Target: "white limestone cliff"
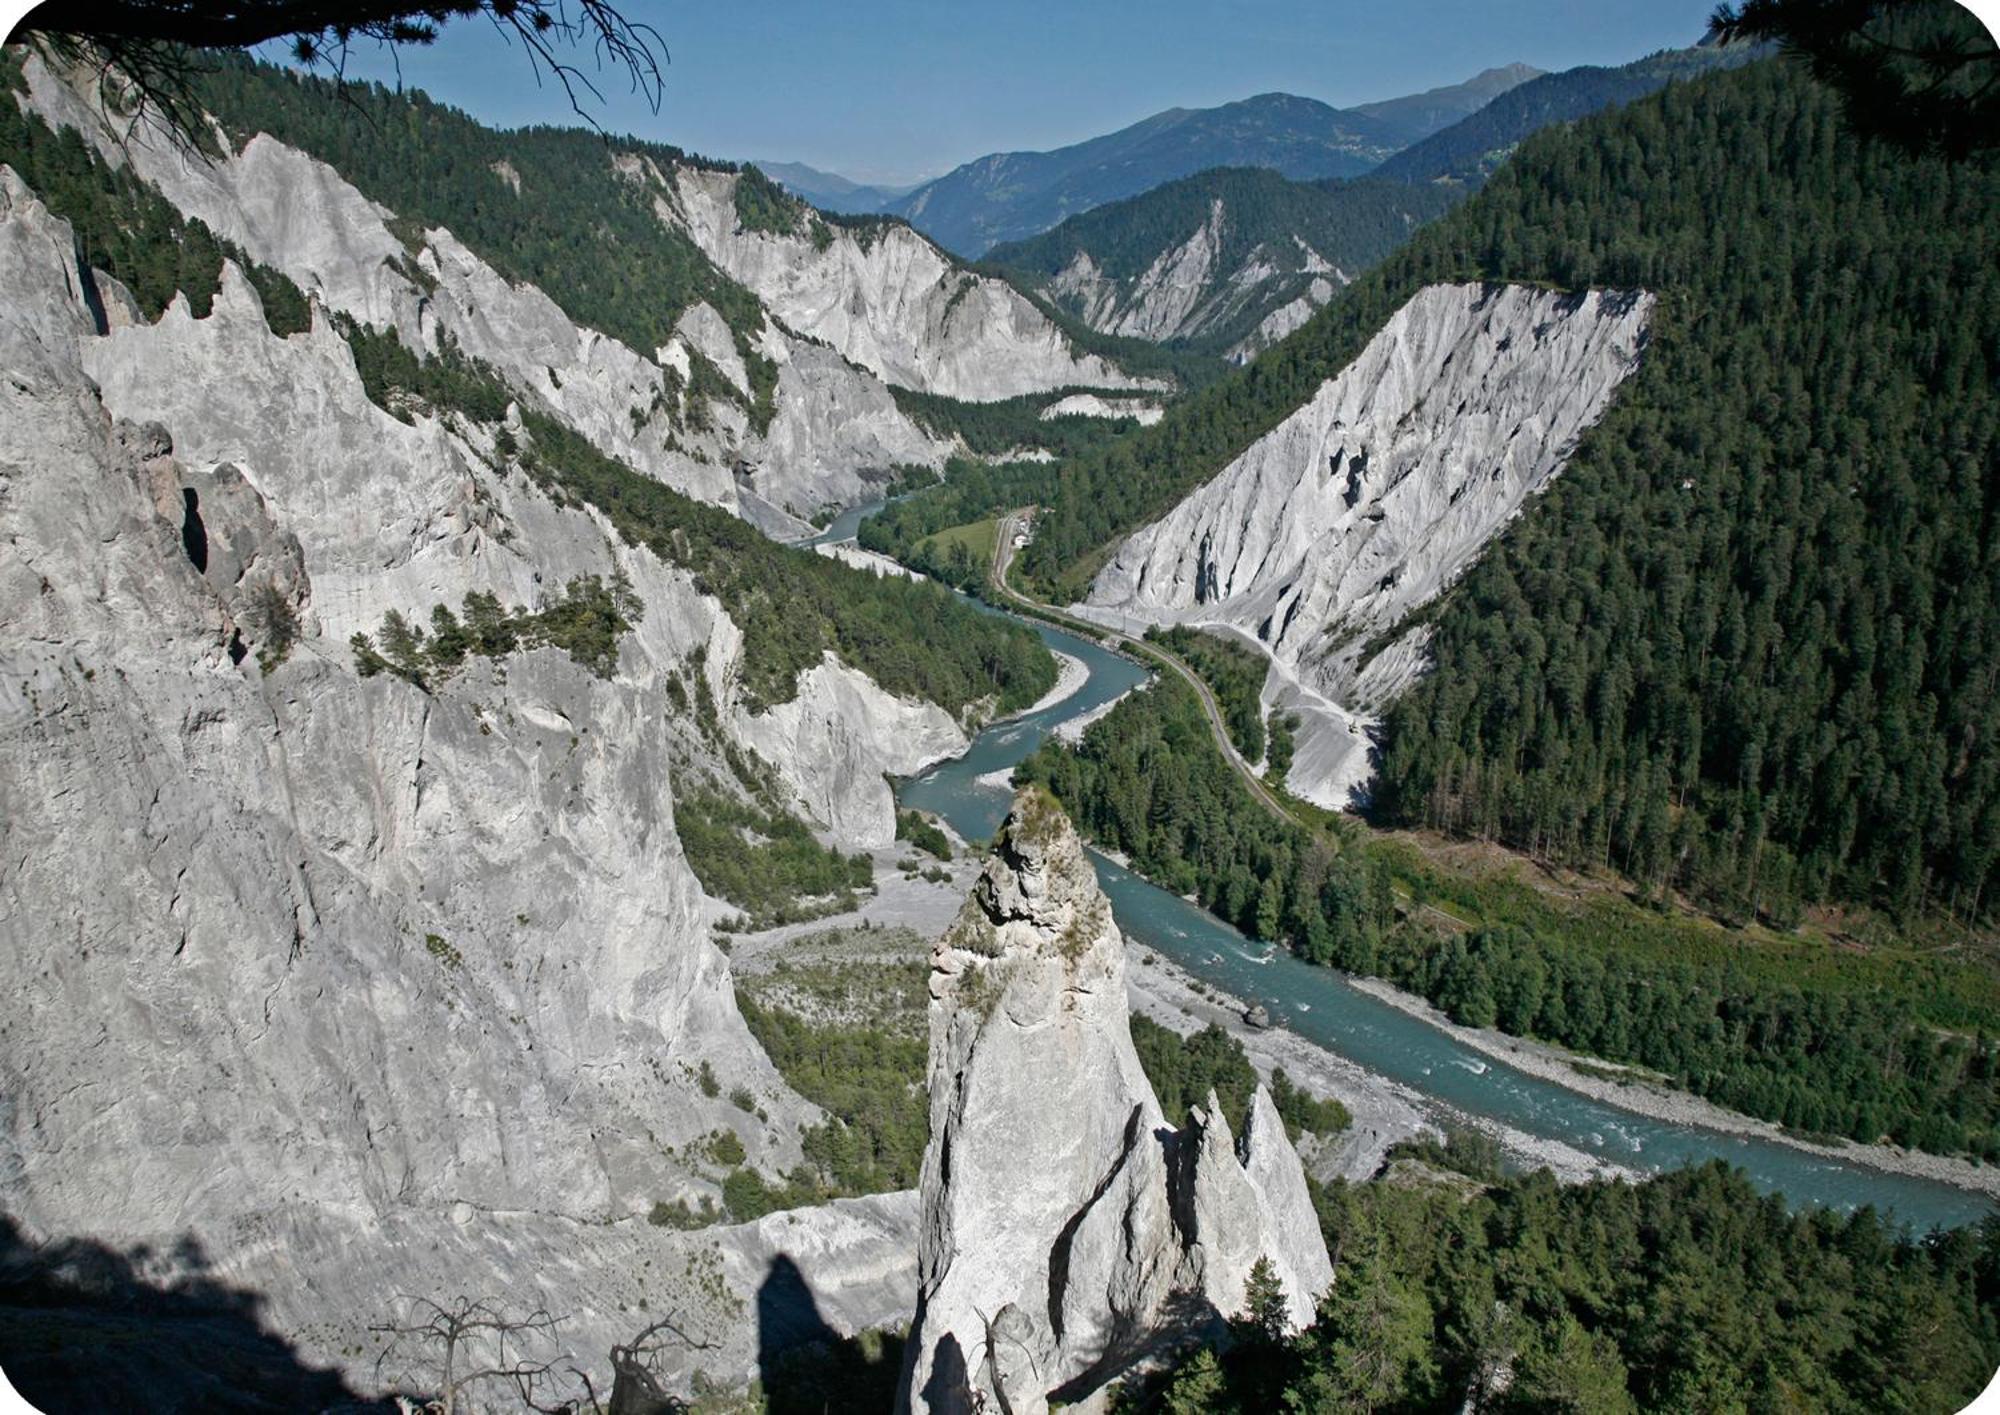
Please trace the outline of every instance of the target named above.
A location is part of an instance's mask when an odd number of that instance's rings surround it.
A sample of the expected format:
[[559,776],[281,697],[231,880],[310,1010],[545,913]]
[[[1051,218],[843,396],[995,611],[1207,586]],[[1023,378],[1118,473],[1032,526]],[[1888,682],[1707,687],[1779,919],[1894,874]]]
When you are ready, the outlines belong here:
[[[666,681],[702,653],[726,731],[763,742],[789,788],[866,839],[894,830],[884,773],[964,740],[938,709],[899,702],[850,669],[816,669],[779,732],[742,710],[735,685],[741,634],[684,572],[616,541],[593,513],[553,503],[462,425],[392,419],[366,399],[346,343],[323,319],[289,339],[270,334],[253,288],[230,266],[205,320],[179,302],[149,326],[78,263],[74,235],[4,166],[0,170],[0,558],[0,938],[14,987],[0,1003],[0,1206],[34,1238],[86,1235],[113,1247],[204,1253],[208,1275],[258,1292],[269,1325],[365,1386],[375,1381],[368,1330],[400,1293],[494,1295],[567,1313],[564,1337],[589,1362],[634,1331],[640,1298],[672,1298],[667,1269],[711,1241],[647,1223],[651,1204],[715,1192],[691,1147],[716,1129],[732,1131],[767,1173],[798,1162],[798,1129],[819,1114],[786,1086],[744,1026],[674,825],[674,791],[688,765],[714,757],[695,724],[664,710]],[[476,589],[532,609],[577,575],[621,573],[645,608],[606,679],[548,648],[477,660],[428,693],[392,674],[358,677],[346,639],[394,608],[420,619]],[[802,1250],[860,1268],[846,1312],[880,1321],[903,1239],[893,1205],[865,1223],[830,1213]],[[274,598],[298,622],[298,642],[266,671]],[[702,1065],[756,1097],[760,1119],[700,1084]]]
[[711,359],[740,391],[749,385],[733,335],[713,309],[699,304],[687,311],[673,340],[658,351],[641,351],[575,322],[541,289],[511,282],[442,227],[423,231],[412,248],[394,213],[365,196],[330,166],[263,133],[218,157],[195,152],[144,125],[132,134],[105,120],[91,98],[31,54],[25,65],[31,104],[52,126],[74,128],[113,166],[128,166],[175,205],[327,305],[377,329],[396,329],[408,348],[435,350],[444,337],[497,370],[517,393],[558,416],[607,454],[690,495],[728,507],[777,533],[798,534],[814,511],[870,500],[899,464],[941,465],[950,447],[905,417],[881,382],[829,350],[769,322],[757,334],[759,351],[779,365],[774,414],[768,429],[758,434],[739,404],[715,399],[698,418],[667,407],[668,368],[686,377],[689,347]]
[[1230,213],[1222,197],[1215,197],[1206,220],[1184,239],[1165,248],[1138,275],[1121,279],[1105,273],[1087,251],[1080,250],[1047,284],[1048,292],[1099,332],[1159,342],[1195,338],[1228,325],[1255,308],[1270,310],[1228,353],[1230,360],[1241,364],[1297,328],[1352,279],[1295,235],[1296,250],[1277,252],[1260,243],[1232,267],[1224,258]]
[[1426,287],[1399,310],[1351,364],[1323,384],[1316,395],[1158,521],[1128,536],[1097,577],[1078,613],[1126,627],[1170,623],[1213,625],[1248,637],[1273,659],[1264,699],[1305,719],[1287,784],[1306,799],[1342,807],[1371,774],[1367,733],[1371,715],[1422,671],[1423,629],[1384,639],[1463,574],[1494,535],[1560,472],[1582,434],[1602,416],[1618,386],[1639,364],[1654,300],[1643,292],[1592,291],[1582,294],[1469,284]]
[[661,215],[684,229],[712,262],[757,295],[785,328],[824,342],[845,357],[893,385],[969,401],[991,401],[1078,385],[1111,389],[1156,386],[1128,375],[1099,356],[1079,353],[1051,320],[1005,281],[968,272],[915,230],[895,222],[855,229],[801,214],[799,230],[782,233],[741,228],[734,201],[738,175],[682,165],[661,181]]
[[1039,420],[1048,421],[1063,417],[1131,418],[1142,426],[1150,426],[1160,421],[1165,409],[1157,402],[1131,398],[1106,398],[1095,394],[1079,393],[1065,396],[1050,403],[1038,414]]
[[930,1138],[923,1169],[919,1301],[907,1355],[904,1404],[918,1411],[1045,1411],[1051,1399],[1081,1401],[1147,1355],[1243,1308],[1248,1269],[1267,1255],[1283,1274],[1295,1324],[1306,1324],[1333,1274],[1311,1207],[1299,1162],[1262,1091],[1240,1155],[1213,1101],[1177,1131],[1163,1114],[1130,1040],[1122,940],[1080,841],[1052,797],[1032,786],[1020,793],[964,910],[933,950],[931,987]]

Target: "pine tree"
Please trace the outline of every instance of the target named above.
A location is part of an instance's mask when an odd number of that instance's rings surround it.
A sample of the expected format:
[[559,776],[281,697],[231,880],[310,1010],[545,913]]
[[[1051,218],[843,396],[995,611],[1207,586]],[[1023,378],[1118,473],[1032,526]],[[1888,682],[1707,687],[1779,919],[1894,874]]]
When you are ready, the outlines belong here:
[[1253,1345],[1275,1346],[1283,1340],[1290,1328],[1289,1303],[1277,1270],[1268,1257],[1260,1256],[1253,1265],[1247,1280],[1245,1308],[1231,1326],[1240,1341]]

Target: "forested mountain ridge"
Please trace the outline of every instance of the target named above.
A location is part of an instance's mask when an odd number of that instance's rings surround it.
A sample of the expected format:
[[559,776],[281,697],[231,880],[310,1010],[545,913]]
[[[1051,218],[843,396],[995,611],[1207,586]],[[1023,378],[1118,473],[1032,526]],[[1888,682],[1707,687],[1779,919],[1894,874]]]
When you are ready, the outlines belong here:
[[1497,96],[1491,103],[1389,157],[1371,174],[1386,180],[1453,183],[1477,188],[1523,140],[1550,124],[1573,121],[1653,93],[1669,82],[1689,79],[1715,68],[1739,66],[1757,56],[1756,46],[1707,44],[1686,49],[1664,50],[1622,66],[1584,66],[1540,75]]
[[1268,168],[1217,168],[1159,186],[1139,196],[1095,208],[1029,240],[995,246],[986,263],[1014,270],[1054,302],[1101,332],[1215,348],[1240,363],[1298,326],[1341,288],[1408,239],[1415,229],[1447,209],[1456,195],[1447,189],[1376,182],[1371,178],[1295,182]]
[[1990,156],[1950,165],[1860,143],[1844,128],[1835,98],[1789,61],[1764,61],[1690,82],[1528,141],[1479,196],[1426,230],[1309,326],[1241,374],[1171,410],[1162,424],[1067,466],[1023,567],[1046,583],[1080,587],[1106,540],[1165,509],[1308,397],[1395,310],[1428,282],[1469,278],[1654,290],[1660,307],[1646,361],[1563,476],[1432,614],[1434,671],[1389,718],[1378,806],[1385,817],[1486,834],[1566,860],[1607,864],[1732,909],[1786,916],[1810,899],[1862,898],[1975,916],[1989,908],[2000,835],[1992,622],[2000,602],[1988,476],[2000,431],[1988,331],[2000,296],[2000,272],[1987,257],[2000,212],[2000,177]]
[[1393,153],[1536,73],[1525,66],[1510,65],[1449,89],[1343,110],[1295,94],[1269,93],[1204,110],[1170,109],[1121,130],[1048,152],[996,153],[968,162],[886,206],[961,256],[979,257],[995,243],[1028,238],[1073,214],[1149,190],[1166,181],[1218,166],[1265,167],[1299,180],[1360,175]]

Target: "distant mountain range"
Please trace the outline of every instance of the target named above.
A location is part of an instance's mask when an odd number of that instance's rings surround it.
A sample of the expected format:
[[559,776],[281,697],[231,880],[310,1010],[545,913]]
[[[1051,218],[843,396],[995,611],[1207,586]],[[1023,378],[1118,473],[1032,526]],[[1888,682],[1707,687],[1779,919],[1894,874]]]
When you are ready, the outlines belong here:
[[769,175],[816,205],[843,212],[883,212],[901,217],[961,256],[977,257],[997,243],[1024,239],[1053,227],[1067,217],[1213,167],[1264,167],[1298,180],[1357,176],[1542,72],[1527,65],[1512,64],[1482,72],[1463,83],[1344,110],[1301,96],[1273,92],[1208,109],[1167,109],[1119,131],[1048,152],[997,153],[976,159],[902,194],[894,194],[785,162],[764,166]]
[[821,210],[853,214],[881,213],[897,200],[915,191],[923,182],[892,185],[859,183],[840,175],[802,163],[756,160],[753,165],[791,192]]
[[[1102,333],[1170,343],[1244,362],[1298,328],[1349,282],[1482,182],[1532,132],[1638,99],[1672,81],[1743,62],[1757,53],[1751,46],[1663,51],[1618,68],[1587,66],[1511,84],[1489,103],[1395,154],[1363,178],[1299,182],[1272,170],[1212,169],[1073,216],[1044,233],[993,247],[985,257],[1021,286]],[[1408,132],[1434,121],[1447,105],[1428,93],[1373,106],[1372,121],[1402,122]],[[1488,73],[1502,79],[1523,72],[1518,66]]]

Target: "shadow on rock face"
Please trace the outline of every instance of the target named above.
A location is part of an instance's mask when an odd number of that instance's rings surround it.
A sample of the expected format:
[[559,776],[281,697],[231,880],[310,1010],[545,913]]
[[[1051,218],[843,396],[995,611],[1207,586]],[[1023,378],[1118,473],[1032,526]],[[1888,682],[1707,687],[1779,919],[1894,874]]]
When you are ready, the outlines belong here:
[[183,489],[183,518],[181,533],[183,548],[188,558],[198,573],[206,573],[208,561],[208,537],[199,507],[199,493],[191,486]]
[[970,1374],[956,1335],[948,1332],[939,1342],[933,1360],[931,1374],[922,1394],[928,1410],[935,1415],[969,1415],[973,1408],[970,1397]]
[[840,1334],[825,1321],[798,1265],[789,1255],[781,1254],[774,1259],[757,1293],[757,1312],[760,1374],[768,1386],[781,1357],[795,1348],[816,1344],[837,1343]]
[[[0,1215],[0,1366],[23,1399],[47,1415],[107,1412],[391,1412],[392,1404],[359,1396],[337,1372],[307,1366],[290,1343],[263,1326],[261,1295],[213,1279],[198,1241],[188,1235],[167,1254],[140,1247],[125,1252],[88,1238],[65,1238],[36,1246],[25,1239],[12,1217]],[[169,1279],[149,1275],[149,1267],[174,1274]]]
[[838,1415],[842,1412],[872,1415],[891,1409],[903,1360],[903,1343],[900,1334],[871,1330],[846,1338],[826,1321],[797,1263],[782,1253],[772,1263],[757,1293],[759,1374],[769,1415]]

